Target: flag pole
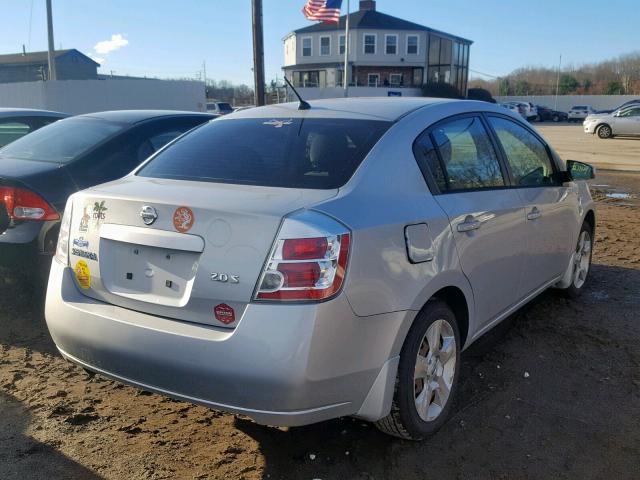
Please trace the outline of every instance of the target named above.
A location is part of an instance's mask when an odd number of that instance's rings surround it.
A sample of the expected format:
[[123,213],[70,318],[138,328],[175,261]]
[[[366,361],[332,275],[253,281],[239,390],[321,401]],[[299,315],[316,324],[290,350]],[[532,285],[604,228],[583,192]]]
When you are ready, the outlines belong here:
[[348,63],[349,41],[349,24],[350,4],[350,0],[347,0],[347,11],[345,25],[345,41],[344,64],[343,80],[344,96],[348,98]]

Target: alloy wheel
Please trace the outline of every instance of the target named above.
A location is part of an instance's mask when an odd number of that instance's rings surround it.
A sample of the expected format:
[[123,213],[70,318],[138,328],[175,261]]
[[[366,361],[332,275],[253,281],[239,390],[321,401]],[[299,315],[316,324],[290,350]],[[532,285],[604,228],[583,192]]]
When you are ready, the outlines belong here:
[[601,138],[605,139],[610,137],[612,132],[610,127],[606,125],[602,126],[598,129],[598,136]]
[[591,236],[588,231],[582,231],[579,238],[574,258],[574,264],[573,285],[578,289],[583,286],[587,278],[589,272],[591,260],[591,251],[592,247]]
[[450,395],[455,373],[457,354],[457,347],[453,327],[445,320],[440,319],[432,323],[427,330],[420,345],[416,360],[414,376],[414,394],[416,410],[421,419],[428,422],[436,419],[443,410],[446,405]]

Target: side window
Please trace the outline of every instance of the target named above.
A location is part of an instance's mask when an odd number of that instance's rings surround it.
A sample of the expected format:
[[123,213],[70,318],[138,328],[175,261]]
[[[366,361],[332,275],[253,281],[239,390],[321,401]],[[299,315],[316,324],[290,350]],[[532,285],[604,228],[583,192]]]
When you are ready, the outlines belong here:
[[515,184],[519,186],[535,186],[556,185],[552,161],[544,144],[526,129],[509,120],[496,117],[489,117],[489,120],[495,131],[503,148],[513,175]]
[[180,130],[174,129],[174,130],[162,132],[148,139],[148,143],[152,146],[154,152],[165,146],[168,143],[173,140],[186,131],[186,129]]
[[436,157],[430,154],[425,158],[439,187],[442,192],[500,187],[505,186],[505,181],[501,170],[499,161],[489,136],[479,117],[467,117],[443,122],[431,131],[431,139],[437,152]]
[[620,112],[619,116],[622,117],[633,117],[640,116],[640,108],[634,108],[624,111]]
[[26,123],[20,121],[12,120],[6,121],[0,121],[0,148],[27,134],[31,132],[31,127]]

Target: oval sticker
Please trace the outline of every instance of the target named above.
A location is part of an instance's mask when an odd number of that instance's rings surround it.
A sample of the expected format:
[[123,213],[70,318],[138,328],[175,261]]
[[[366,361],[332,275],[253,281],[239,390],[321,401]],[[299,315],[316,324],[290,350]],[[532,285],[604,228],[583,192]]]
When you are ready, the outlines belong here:
[[173,221],[174,227],[178,232],[184,233],[190,230],[194,224],[195,218],[193,212],[190,208],[186,207],[180,207],[175,210],[173,217]]
[[91,275],[89,267],[84,260],[79,260],[76,264],[74,270],[75,276],[78,283],[82,289],[89,289],[91,284]]

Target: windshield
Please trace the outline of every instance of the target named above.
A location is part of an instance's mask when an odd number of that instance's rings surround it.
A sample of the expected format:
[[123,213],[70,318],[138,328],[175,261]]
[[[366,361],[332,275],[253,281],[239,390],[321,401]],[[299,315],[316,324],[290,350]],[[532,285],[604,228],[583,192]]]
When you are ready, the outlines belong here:
[[229,103],[218,103],[218,106],[221,111],[228,112],[232,112],[233,110],[233,109]]
[[99,143],[123,129],[123,125],[89,117],[60,120],[33,132],[0,149],[0,158],[7,157],[19,159],[30,159],[55,163],[67,163],[73,160]]
[[376,142],[390,126],[391,122],[336,119],[253,118],[214,121],[190,133],[159,154],[138,172],[139,176],[149,177],[294,188],[331,189],[340,187],[348,180]]

